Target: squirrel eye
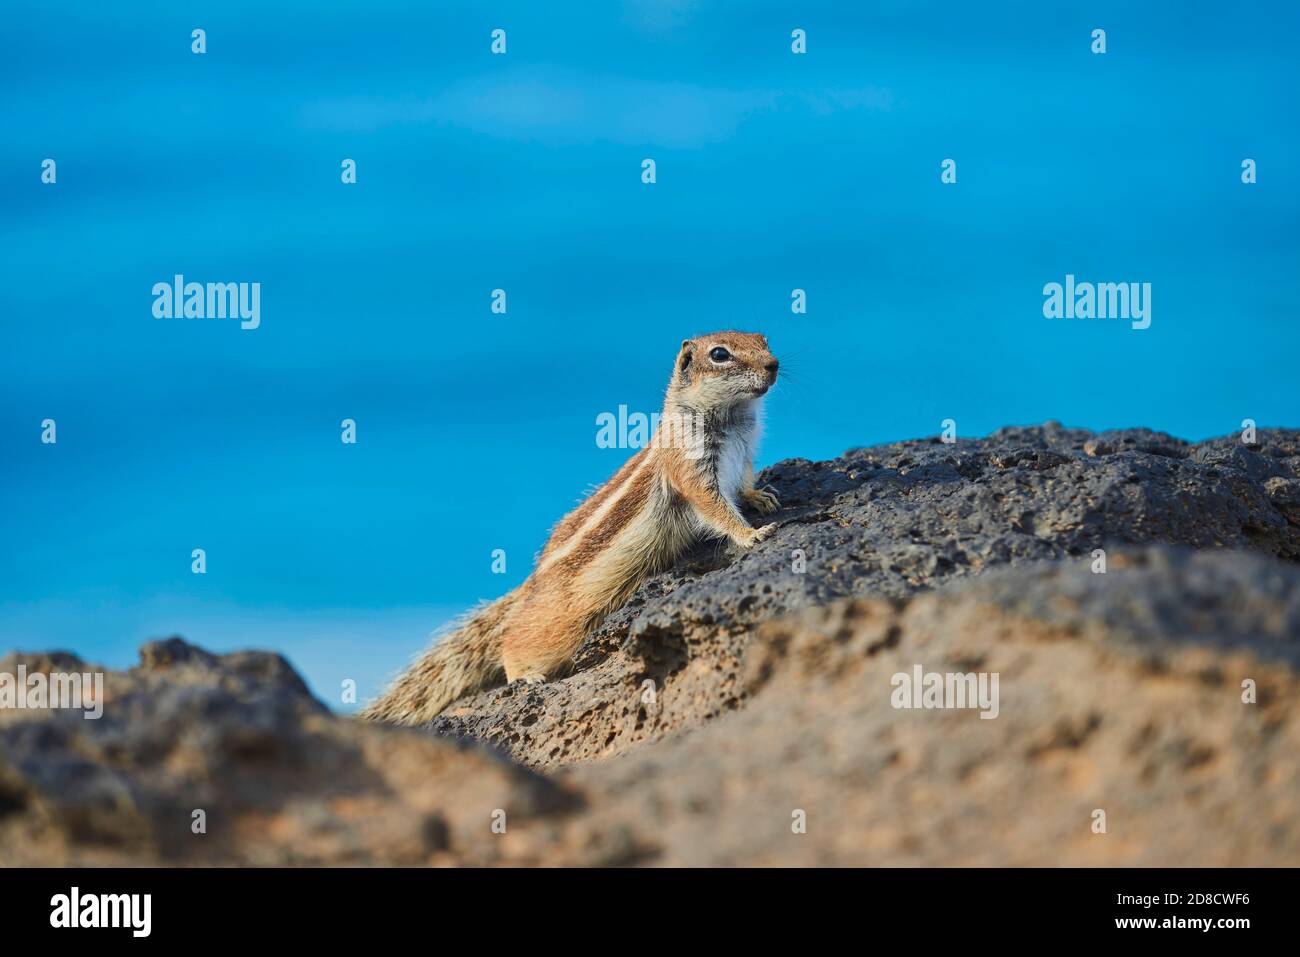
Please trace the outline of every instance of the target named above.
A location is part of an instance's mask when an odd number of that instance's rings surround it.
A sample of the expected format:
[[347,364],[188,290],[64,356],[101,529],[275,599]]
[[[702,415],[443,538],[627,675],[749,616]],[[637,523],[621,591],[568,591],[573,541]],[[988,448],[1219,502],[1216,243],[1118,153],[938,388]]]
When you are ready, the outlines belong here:
[[719,346],[711,350],[709,354],[711,360],[715,362],[724,362],[732,358],[727,349]]

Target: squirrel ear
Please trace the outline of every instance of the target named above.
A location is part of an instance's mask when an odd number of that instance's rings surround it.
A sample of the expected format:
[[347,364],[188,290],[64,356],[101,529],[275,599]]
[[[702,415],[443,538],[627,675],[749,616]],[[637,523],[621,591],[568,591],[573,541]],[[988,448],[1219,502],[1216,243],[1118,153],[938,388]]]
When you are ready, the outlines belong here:
[[687,339],[682,341],[680,360],[678,365],[679,371],[684,372],[689,366],[693,357],[694,344],[692,340]]

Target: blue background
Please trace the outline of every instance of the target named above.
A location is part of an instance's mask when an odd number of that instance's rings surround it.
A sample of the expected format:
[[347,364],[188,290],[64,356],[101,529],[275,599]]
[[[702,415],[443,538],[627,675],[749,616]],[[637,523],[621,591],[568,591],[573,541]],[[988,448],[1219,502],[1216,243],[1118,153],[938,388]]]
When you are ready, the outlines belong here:
[[[128,664],[143,639],[176,633],[216,650],[253,646],[284,650],[329,703],[349,676],[368,697],[453,614],[522,581],[550,526],[629,453],[595,446],[599,412],[656,410],[680,339],[727,326],[767,333],[787,373],[770,398],[763,462],[936,433],[950,416],[963,436],[1050,419],[1091,428],[1149,425],[1193,440],[1234,431],[1247,416],[1264,426],[1297,425],[1298,20],[1294,3],[393,3],[169,3],[7,3],[0,65],[3,335],[0,346],[0,647],[67,648],[113,667]],[[1042,286],[1070,272],[1082,280],[1152,282],[1153,326],[1043,319]],[[262,328],[243,332],[234,321],[153,319],[151,286],[178,273],[192,280],[262,282]],[[488,311],[493,288],[508,290],[508,315]],[[792,28],[808,30],[808,54],[790,54]],[[508,30],[508,54],[491,55],[489,32]],[[58,185],[40,184],[40,162],[57,159]],[[340,443],[342,418],[358,420],[358,444]],[[207,549],[208,574],[190,574],[193,547]],[[58,445],[39,443],[45,417],[58,420]],[[1240,183],[1244,157],[1259,162],[1258,185]],[[358,184],[340,184],[342,159],[358,161]],[[1107,29],[1108,53],[1090,53],[1092,28]],[[794,287],[808,290],[808,314],[790,313]],[[940,184],[940,162],[957,160],[958,184]],[[207,54],[190,53],[192,28],[207,29]],[[658,184],[640,183],[644,157],[658,161]],[[506,549],[508,574],[491,574],[492,549]]]

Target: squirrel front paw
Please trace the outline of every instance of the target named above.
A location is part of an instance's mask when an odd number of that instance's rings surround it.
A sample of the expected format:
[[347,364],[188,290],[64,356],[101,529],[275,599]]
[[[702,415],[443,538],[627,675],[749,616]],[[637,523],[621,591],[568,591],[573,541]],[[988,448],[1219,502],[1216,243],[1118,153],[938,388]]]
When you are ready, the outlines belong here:
[[767,538],[776,530],[777,526],[774,522],[758,528],[752,528],[744,538],[736,543],[742,549],[747,550]]
[[742,495],[745,504],[759,513],[765,515],[774,514],[780,507],[779,499],[771,489],[766,487],[762,489],[754,488],[744,491]]

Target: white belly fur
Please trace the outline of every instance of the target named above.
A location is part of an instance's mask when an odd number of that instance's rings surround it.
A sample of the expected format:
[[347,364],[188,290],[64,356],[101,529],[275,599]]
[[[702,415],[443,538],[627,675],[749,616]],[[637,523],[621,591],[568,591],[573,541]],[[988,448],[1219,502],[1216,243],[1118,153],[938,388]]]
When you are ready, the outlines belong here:
[[746,473],[752,465],[761,431],[762,407],[761,399],[751,402],[752,420],[748,426],[735,426],[729,429],[720,449],[717,464],[717,476],[719,492],[730,502],[739,508],[739,492]]

